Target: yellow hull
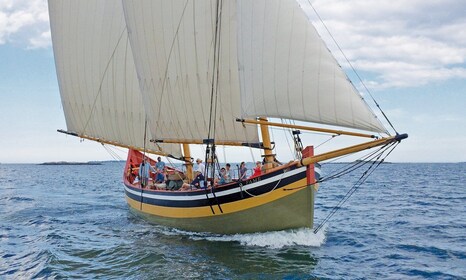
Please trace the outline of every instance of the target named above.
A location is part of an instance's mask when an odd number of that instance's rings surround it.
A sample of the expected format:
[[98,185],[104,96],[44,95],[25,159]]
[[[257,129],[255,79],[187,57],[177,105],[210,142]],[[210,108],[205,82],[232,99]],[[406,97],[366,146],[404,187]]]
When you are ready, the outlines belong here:
[[[220,210],[217,205],[213,206],[218,209],[214,215],[209,206],[186,210],[184,217],[174,217],[176,214],[169,216],[159,214],[169,212],[169,209],[159,212],[160,207],[157,207],[136,201],[127,196],[127,203],[138,213],[143,215],[147,220],[163,225],[177,228],[189,231],[218,233],[225,234],[272,231],[304,227],[313,228],[314,201],[315,191],[313,186],[308,186],[295,191],[274,190],[279,194],[272,193],[261,197],[250,198],[255,201],[248,202],[248,207],[244,207],[240,202],[236,202],[220,205],[224,213],[220,213]],[[200,213],[209,214],[211,215],[196,215]],[[175,213],[182,210],[171,210]]]

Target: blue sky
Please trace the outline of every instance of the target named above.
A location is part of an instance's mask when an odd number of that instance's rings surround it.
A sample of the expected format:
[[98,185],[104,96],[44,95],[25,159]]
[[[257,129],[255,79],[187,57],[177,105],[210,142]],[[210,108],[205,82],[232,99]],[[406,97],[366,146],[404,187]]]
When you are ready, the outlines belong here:
[[[398,147],[388,160],[397,162],[453,162],[466,161],[466,19],[466,2],[462,0],[427,1],[369,0],[320,0],[311,2],[317,10],[334,37],[399,132],[407,132],[411,136]],[[66,129],[59,93],[55,70],[48,23],[47,2],[42,0],[0,0],[0,163],[33,163],[64,160],[73,161],[106,160],[113,159],[101,145],[58,133],[55,129]],[[299,0],[301,4],[343,67],[348,70],[348,66],[319,22],[307,1]],[[359,85],[357,80],[352,81]]]

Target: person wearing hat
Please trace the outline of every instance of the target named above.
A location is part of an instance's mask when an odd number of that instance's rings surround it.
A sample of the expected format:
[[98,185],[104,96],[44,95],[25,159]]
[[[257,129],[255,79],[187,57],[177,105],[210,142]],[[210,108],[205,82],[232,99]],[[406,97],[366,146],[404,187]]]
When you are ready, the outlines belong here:
[[204,186],[204,182],[205,178],[204,174],[205,170],[205,166],[200,158],[198,158],[197,160],[196,158],[197,167],[194,171],[194,178],[191,183],[183,183],[182,187],[178,190],[183,191],[197,189],[205,187]]

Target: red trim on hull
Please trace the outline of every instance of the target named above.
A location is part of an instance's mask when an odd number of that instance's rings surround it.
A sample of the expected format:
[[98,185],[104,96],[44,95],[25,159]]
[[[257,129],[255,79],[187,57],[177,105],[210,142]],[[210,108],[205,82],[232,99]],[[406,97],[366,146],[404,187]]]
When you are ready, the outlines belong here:
[[[316,181],[315,178],[314,164],[309,164],[307,167],[307,174],[306,172],[307,178],[307,183],[308,185],[315,184]],[[314,156],[314,150],[313,146],[307,146],[302,152],[302,157],[304,158]]]

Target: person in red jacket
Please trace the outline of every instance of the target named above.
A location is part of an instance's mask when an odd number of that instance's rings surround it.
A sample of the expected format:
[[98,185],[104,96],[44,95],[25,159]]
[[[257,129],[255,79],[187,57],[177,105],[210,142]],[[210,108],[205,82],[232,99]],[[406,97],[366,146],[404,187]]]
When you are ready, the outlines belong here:
[[257,167],[253,168],[253,173],[251,177],[254,177],[262,175],[262,165],[260,161],[258,161],[256,162],[256,166]]

